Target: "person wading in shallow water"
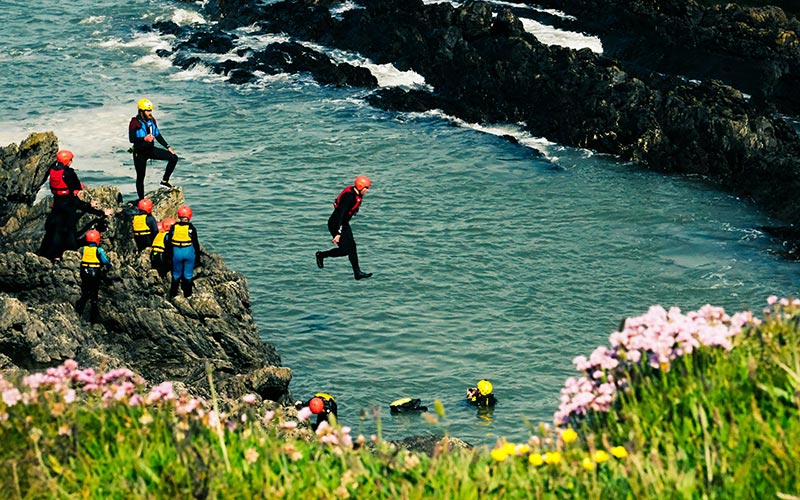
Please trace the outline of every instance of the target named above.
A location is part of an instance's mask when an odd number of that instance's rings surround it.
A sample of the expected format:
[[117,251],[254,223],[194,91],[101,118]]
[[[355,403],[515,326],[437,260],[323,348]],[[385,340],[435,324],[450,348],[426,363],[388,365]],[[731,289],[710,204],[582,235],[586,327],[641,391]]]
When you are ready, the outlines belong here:
[[[129,126],[129,141],[133,144],[132,149],[134,164],[136,172],[136,187],[139,201],[144,198],[144,181],[148,159],[163,160],[168,162],[160,185],[172,190],[173,186],[169,181],[178,161],[178,157],[162,135],[152,114],[153,104],[149,99],[139,99],[138,104],[138,114],[131,119]],[[155,141],[159,142],[165,149],[155,148]]]
[[316,263],[319,268],[324,268],[324,259],[328,257],[337,257],[348,256],[352,267],[355,279],[359,280],[371,277],[373,273],[364,273],[360,269],[356,245],[349,222],[352,217],[358,212],[364,196],[370,188],[372,183],[368,177],[361,175],[355,179],[354,184],[344,189],[338,196],[334,204],[334,210],[328,220],[328,229],[333,238],[332,242],[339,247],[324,251],[316,251]]

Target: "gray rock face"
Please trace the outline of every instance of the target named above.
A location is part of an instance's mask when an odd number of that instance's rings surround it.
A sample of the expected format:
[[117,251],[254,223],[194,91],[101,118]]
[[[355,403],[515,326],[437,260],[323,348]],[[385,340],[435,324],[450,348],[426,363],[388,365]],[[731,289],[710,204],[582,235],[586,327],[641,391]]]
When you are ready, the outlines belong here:
[[[72,309],[80,294],[79,257],[76,251],[67,251],[59,264],[35,254],[44,234],[45,219],[50,210],[51,196],[34,203],[55,158],[57,139],[53,133],[33,134],[20,144],[0,148],[0,370],[26,372],[56,365],[71,357],[84,366],[112,368],[127,366],[153,385],[168,379],[203,397],[211,396],[206,369],[210,369],[215,388],[223,400],[231,400],[249,392],[276,402],[292,401],[288,388],[292,370],[281,366],[281,358],[272,345],[262,341],[252,316],[248,289],[245,277],[227,268],[220,256],[203,252],[195,273],[193,296],[168,300],[169,277],[162,277],[150,267],[149,249],[139,254],[132,238],[132,207],[121,205],[122,197],[116,187],[87,188],[84,192],[86,201],[97,200],[102,208],[113,208],[116,214],[106,219],[100,246],[105,249],[113,265],[100,288],[99,322],[93,326]],[[183,200],[183,190],[168,191],[164,189],[147,194],[154,203],[155,218],[174,217]],[[84,215],[77,227],[99,222],[93,215]]]

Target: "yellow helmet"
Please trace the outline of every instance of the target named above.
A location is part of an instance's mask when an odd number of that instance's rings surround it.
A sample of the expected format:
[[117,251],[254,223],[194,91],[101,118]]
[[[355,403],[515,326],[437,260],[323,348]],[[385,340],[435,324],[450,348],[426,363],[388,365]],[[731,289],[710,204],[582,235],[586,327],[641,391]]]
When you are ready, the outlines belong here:
[[477,383],[477,387],[481,394],[485,396],[491,394],[492,392],[492,385],[488,380],[482,379]]
[[152,111],[153,109],[153,104],[149,99],[143,98],[138,101],[137,106],[138,104],[138,109],[142,111]]

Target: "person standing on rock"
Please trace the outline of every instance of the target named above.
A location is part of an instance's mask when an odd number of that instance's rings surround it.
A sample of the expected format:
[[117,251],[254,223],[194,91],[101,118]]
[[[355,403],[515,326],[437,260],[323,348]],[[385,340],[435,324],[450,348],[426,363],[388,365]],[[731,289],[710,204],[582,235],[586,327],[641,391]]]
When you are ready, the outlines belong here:
[[163,277],[167,275],[167,273],[171,271],[172,263],[169,259],[166,249],[166,236],[173,225],[177,222],[176,219],[168,217],[159,222],[159,231],[153,240],[152,245],[152,249],[150,259],[152,268],[157,270],[158,274]]
[[190,206],[180,206],[177,213],[179,220],[170,229],[165,239],[167,252],[172,259],[172,280],[169,297],[173,298],[177,296],[179,285],[182,290],[184,297],[189,298],[192,294],[193,271],[196,259],[200,254],[200,247],[196,229],[190,221],[193,215]]
[[92,229],[87,232],[85,237],[87,244],[79,249],[79,254],[81,257],[80,269],[81,285],[81,295],[74,307],[79,316],[83,313],[87,301],[90,301],[90,321],[93,325],[97,322],[99,314],[98,297],[100,284],[103,271],[109,269],[111,264],[104,250],[99,245],[101,237],[99,231]]
[[324,259],[328,257],[337,257],[348,256],[352,267],[355,279],[359,280],[371,277],[373,273],[364,273],[360,269],[356,245],[349,222],[352,217],[358,212],[364,196],[371,187],[371,180],[362,174],[355,179],[354,184],[345,188],[338,196],[334,203],[334,210],[328,220],[328,229],[333,238],[332,243],[338,246],[329,250],[316,252],[316,263],[319,268],[324,268]]
[[139,200],[137,207],[140,212],[132,218],[134,240],[140,252],[152,245],[154,239],[158,232],[158,224],[156,218],[152,215],[153,203],[150,199],[146,198]]
[[[131,148],[136,172],[136,187],[139,200],[144,199],[144,182],[146,171],[147,161],[151,159],[167,161],[165,172],[162,178],[160,185],[173,190],[173,186],[169,181],[179,159],[161,133],[152,112],[154,103],[147,99],[140,99],[137,104],[138,112],[131,120],[129,126],[129,141],[133,144]],[[165,149],[155,147],[156,140]]]
[[76,227],[81,213],[89,213],[99,216],[109,216],[113,214],[113,209],[100,210],[98,202],[86,203],[82,198],[83,185],[72,166],[74,155],[70,150],[60,150],[56,155],[56,161],[49,173],[49,183],[53,199],[52,209],[45,222],[45,234],[38,250],[37,254],[54,261],[60,260],[65,250],[76,250],[79,246]]

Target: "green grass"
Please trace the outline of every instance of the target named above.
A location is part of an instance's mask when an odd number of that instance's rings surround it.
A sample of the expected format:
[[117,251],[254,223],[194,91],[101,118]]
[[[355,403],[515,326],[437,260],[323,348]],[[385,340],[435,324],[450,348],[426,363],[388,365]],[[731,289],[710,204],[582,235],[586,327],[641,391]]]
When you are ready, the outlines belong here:
[[[99,391],[81,391],[78,382],[42,384],[33,392],[21,381],[2,381],[3,400],[0,404],[0,495],[4,498],[243,498],[511,499],[566,498],[607,499],[675,498],[800,499],[800,307],[778,307],[760,326],[747,328],[735,338],[734,349],[704,348],[675,360],[666,371],[642,367],[628,373],[630,389],[619,394],[610,413],[593,413],[580,421],[575,440],[544,425],[534,425],[527,443],[498,442],[495,449],[439,450],[431,457],[396,448],[381,439],[355,439],[354,445],[347,444],[348,430],[333,426],[326,435],[346,444],[325,444],[302,422],[293,429],[294,414],[267,414],[257,405],[242,404],[219,421],[211,405],[188,410],[188,400],[157,399],[147,403],[147,392],[138,386],[119,397],[127,379],[114,379],[104,387],[117,389],[117,399]],[[446,427],[444,412],[439,404],[436,414],[429,415],[430,425]],[[13,389],[18,387],[30,400],[17,402]],[[79,388],[75,401],[66,388]]]

